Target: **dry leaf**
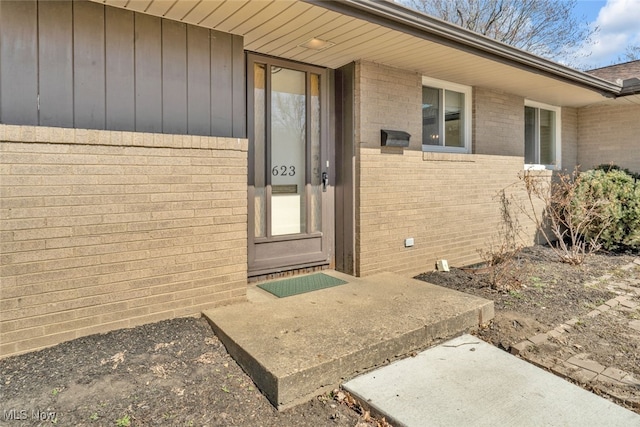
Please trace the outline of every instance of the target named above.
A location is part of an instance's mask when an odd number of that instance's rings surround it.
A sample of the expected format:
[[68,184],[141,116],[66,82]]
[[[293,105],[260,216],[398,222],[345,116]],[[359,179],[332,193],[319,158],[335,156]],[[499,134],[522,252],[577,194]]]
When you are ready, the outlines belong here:
[[174,345],[174,341],[167,343],[157,343],[155,346],[154,350],[157,351],[160,349],[169,347]]
[[206,352],[208,353],[204,353],[197,358],[195,362],[206,364],[211,364],[215,362],[214,357],[214,353],[212,352]]
[[162,378],[166,378],[166,371],[164,367],[162,365],[158,364],[159,365],[155,365],[150,368],[151,370],[154,374],[155,375]]

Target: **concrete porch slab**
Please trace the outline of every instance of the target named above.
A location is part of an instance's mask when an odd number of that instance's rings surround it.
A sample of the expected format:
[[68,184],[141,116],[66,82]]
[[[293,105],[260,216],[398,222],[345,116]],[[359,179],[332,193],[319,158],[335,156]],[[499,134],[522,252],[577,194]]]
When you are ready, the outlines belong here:
[[364,278],[357,278],[330,271],[325,273],[347,280],[348,284],[281,299],[272,297],[258,289],[252,290],[249,302],[209,310],[203,313],[232,356],[252,378],[274,406],[281,410],[309,400],[315,396],[336,388],[345,381],[390,361],[427,347],[436,341],[454,336],[489,321],[493,316],[493,302],[391,273],[384,273]]

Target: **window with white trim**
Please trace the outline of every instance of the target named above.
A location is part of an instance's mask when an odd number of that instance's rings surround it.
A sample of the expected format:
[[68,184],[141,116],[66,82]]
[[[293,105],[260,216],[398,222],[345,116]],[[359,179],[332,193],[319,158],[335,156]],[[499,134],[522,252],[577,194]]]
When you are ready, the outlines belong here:
[[525,166],[530,169],[543,166],[548,169],[556,169],[560,168],[561,128],[561,108],[557,107],[530,101],[525,101],[524,122],[525,120]]
[[437,151],[469,153],[471,145],[471,101],[472,87],[460,85],[439,80],[423,77],[422,82],[422,151]]

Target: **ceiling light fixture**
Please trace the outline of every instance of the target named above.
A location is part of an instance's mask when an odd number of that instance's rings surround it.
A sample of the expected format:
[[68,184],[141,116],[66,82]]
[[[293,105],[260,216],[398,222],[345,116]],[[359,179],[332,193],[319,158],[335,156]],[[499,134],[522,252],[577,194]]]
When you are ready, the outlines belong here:
[[320,51],[324,50],[335,45],[335,43],[316,38],[312,38],[297,46],[304,48]]

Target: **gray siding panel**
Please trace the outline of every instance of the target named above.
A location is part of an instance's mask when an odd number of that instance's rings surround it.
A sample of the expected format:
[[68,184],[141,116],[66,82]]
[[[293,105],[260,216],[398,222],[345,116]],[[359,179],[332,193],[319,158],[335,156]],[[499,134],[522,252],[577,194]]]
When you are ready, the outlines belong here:
[[48,126],[239,137],[246,137],[245,63],[242,37],[86,1],[2,1],[0,7],[0,122],[10,124],[27,124]]
[[211,115],[210,72],[210,57],[209,30],[200,27],[190,26],[187,29],[187,69],[188,73],[187,84],[187,101],[188,133],[198,135],[209,135],[211,132],[211,126],[210,119]]
[[241,36],[234,35],[232,38],[232,50],[231,54],[232,60],[232,77],[233,81],[232,88],[233,105],[232,112],[233,128],[231,136],[240,136],[244,137],[246,134],[246,82],[245,72],[246,70],[245,61],[243,39]]
[[0,122],[22,125],[38,125],[37,95],[38,91],[37,25],[37,2],[25,0],[20,2],[0,2],[0,27],[2,31],[0,38]]
[[113,130],[135,131],[135,86],[134,63],[134,13],[122,9],[107,7],[105,11],[106,82],[106,129]]
[[136,131],[149,132],[162,132],[163,128],[162,123],[162,70],[161,19],[141,14],[135,14],[135,77],[136,99],[135,111],[136,119]]
[[186,25],[175,21],[162,20],[162,77],[163,109],[163,133],[183,134],[187,133],[187,82]]
[[73,63],[74,75],[74,100],[75,128],[105,129],[105,53],[104,6],[90,2],[74,2],[73,23],[74,27],[73,36],[74,59]]
[[73,116],[73,62],[72,39],[73,25],[72,2],[50,2],[40,1],[39,6],[39,82],[40,104],[40,125],[47,126],[74,127]]
[[233,135],[232,107],[233,105],[233,83],[232,74],[233,70],[232,55],[232,36],[229,34],[212,32],[211,39],[211,97],[212,101],[211,114],[211,119],[212,129],[217,129],[221,136],[229,136]]

